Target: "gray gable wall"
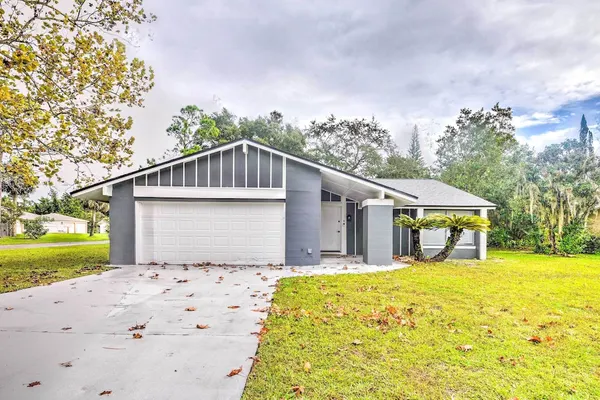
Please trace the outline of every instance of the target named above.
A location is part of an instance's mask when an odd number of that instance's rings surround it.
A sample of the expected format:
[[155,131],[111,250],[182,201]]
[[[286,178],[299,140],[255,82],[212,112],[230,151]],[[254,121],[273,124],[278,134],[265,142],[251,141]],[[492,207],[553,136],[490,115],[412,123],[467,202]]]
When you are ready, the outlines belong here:
[[132,179],[113,185],[112,194],[110,201],[110,228],[110,263],[114,265],[122,265],[135,264],[135,204],[133,194],[133,179]]

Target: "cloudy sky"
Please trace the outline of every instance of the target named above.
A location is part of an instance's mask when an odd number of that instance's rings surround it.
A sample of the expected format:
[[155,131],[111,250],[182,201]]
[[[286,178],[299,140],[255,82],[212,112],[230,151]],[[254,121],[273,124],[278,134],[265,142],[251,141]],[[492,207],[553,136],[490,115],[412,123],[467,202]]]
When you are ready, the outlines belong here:
[[304,124],[332,113],[345,117],[376,117],[392,132],[400,148],[406,148],[411,126],[417,123],[423,132],[423,145],[430,157],[434,139],[462,108],[489,108],[496,102],[514,108],[519,139],[539,149],[548,144],[576,136],[581,115],[585,113],[590,125],[598,124],[600,99],[600,2],[592,0],[373,0],[369,1],[255,0],[200,1],[195,0],[146,0],[147,9],[158,16],[158,21],[149,27],[150,38],[143,37],[131,52],[155,67],[156,87],[148,94],[145,108],[133,111],[136,167],[148,157],[160,156],[170,144],[165,133],[171,117],[185,104],[196,104],[210,112],[224,106],[240,116],[256,116],[277,109],[289,120]]

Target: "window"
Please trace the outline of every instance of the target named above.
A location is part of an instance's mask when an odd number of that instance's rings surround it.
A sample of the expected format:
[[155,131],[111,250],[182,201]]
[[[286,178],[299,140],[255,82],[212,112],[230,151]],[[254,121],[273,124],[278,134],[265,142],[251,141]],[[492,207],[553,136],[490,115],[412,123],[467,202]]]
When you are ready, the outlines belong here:
[[[423,230],[423,246],[444,246],[449,234],[449,230],[445,229],[439,229],[435,230]],[[459,210],[424,210],[424,216],[435,214],[451,215],[455,214],[458,216],[473,215],[473,211]],[[465,230],[461,238],[457,244],[459,246],[467,246],[474,245],[474,232]]]

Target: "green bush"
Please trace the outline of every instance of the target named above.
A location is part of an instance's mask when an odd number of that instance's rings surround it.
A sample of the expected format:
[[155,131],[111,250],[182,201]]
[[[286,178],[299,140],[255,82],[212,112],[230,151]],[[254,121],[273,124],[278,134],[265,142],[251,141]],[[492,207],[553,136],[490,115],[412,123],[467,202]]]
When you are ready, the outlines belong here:
[[26,220],[22,223],[24,223],[24,233],[27,238],[33,239],[37,239],[42,236],[46,234],[49,230],[45,227],[44,223],[52,220],[46,217],[38,217],[32,220]]
[[551,254],[551,245],[545,241],[545,233],[540,227],[533,235],[534,248],[533,249],[534,253],[541,254]]
[[576,221],[573,221],[565,226],[563,229],[562,238],[558,245],[558,249],[561,253],[570,254],[579,254],[583,253],[586,240],[589,235],[586,231],[584,225]]
[[598,235],[587,235],[584,242],[583,249],[583,253],[588,254],[600,254],[600,236]]

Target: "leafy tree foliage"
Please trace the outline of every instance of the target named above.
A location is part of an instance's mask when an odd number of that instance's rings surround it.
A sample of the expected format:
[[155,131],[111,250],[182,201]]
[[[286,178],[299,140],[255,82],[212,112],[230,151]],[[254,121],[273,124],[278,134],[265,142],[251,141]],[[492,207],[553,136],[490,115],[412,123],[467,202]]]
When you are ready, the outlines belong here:
[[309,155],[318,161],[347,172],[365,176],[370,176],[383,161],[383,156],[395,151],[395,145],[388,130],[382,127],[374,117],[370,119],[339,120],[332,115],[322,122],[312,121],[307,129],[307,134],[309,141]]
[[394,153],[389,155],[383,164],[379,169],[369,169],[374,172],[370,174],[378,178],[401,179],[411,179],[430,178],[431,174],[428,168],[422,163],[409,156],[408,157],[397,153]]
[[216,122],[200,108],[194,105],[189,105],[180,109],[180,115],[173,116],[171,124],[167,129],[167,134],[176,139],[176,144],[172,151],[177,155],[184,155],[199,151],[207,147],[213,146],[217,144],[221,141],[220,132],[216,125]]
[[45,223],[53,220],[46,217],[38,217],[31,220],[27,220],[23,221],[24,227],[24,233],[27,238],[33,239],[37,239],[44,235],[48,233],[48,229],[46,227]]
[[414,125],[409,148],[408,151],[408,157],[416,162],[424,167],[424,161],[421,150],[420,145],[420,140],[418,126]]
[[110,169],[128,164],[132,153],[133,138],[126,137],[126,132],[131,128],[132,119],[121,114],[121,107],[141,106],[144,94],[153,86],[153,72],[140,59],[127,57],[125,43],[116,37],[130,35],[133,27],[154,21],[155,17],[145,12],[141,0],[124,1],[107,1],[101,0],[75,1],[46,0],[42,1],[8,0],[3,2],[0,11],[3,26],[0,30],[0,148],[0,155],[19,162],[14,168],[30,169],[35,166],[36,172],[50,178],[55,177],[65,161],[74,164],[77,173],[76,185],[85,177],[85,164],[99,163]]

